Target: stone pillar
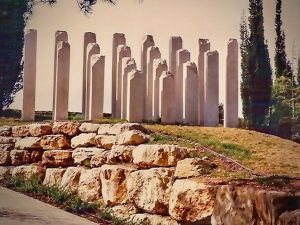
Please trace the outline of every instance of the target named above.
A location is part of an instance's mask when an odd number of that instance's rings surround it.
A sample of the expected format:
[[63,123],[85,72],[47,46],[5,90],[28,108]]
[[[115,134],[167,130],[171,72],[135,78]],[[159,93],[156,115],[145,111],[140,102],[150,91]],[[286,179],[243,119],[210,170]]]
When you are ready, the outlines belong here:
[[127,115],[127,89],[128,75],[132,70],[136,70],[136,63],[134,59],[129,57],[126,57],[122,59],[122,67],[123,71],[122,75],[121,94],[121,117],[122,119],[126,119]]
[[170,72],[175,75],[176,73],[176,52],[181,49],[182,49],[182,38],[179,36],[172,36],[169,41],[169,62]]
[[56,31],[55,34],[55,39],[54,56],[54,72],[53,89],[53,102],[52,109],[54,114],[54,108],[56,104],[55,102],[56,84],[56,79],[57,73],[56,75],[57,65],[57,47],[58,43],[62,41],[67,42],[68,42],[68,35],[66,31]]
[[131,57],[131,51],[130,47],[122,45],[123,46],[119,46],[117,50],[117,63],[118,61],[117,68],[116,87],[116,109],[115,114],[116,118],[121,118],[121,111],[122,99],[121,101],[122,93],[122,81],[123,75],[122,77],[123,71],[122,62],[123,58],[127,57]]
[[208,39],[199,39],[198,43],[199,45],[198,65],[199,79],[199,94],[198,92],[199,100],[198,108],[199,112],[198,123],[199,125],[203,125],[204,123],[204,82],[205,73],[204,75],[204,70],[205,52],[210,50],[210,43]]
[[159,48],[157,47],[151,46],[153,47],[149,47],[147,53],[147,70],[146,89],[146,99],[145,118],[143,118],[147,121],[152,121],[153,119],[153,93],[154,83],[153,85],[154,79],[154,73],[153,68],[154,60],[157,59],[161,58],[161,54]]
[[143,104],[144,99],[142,93],[144,93],[145,89],[143,85],[143,74],[142,72],[137,70],[133,70],[128,74],[127,91],[127,112],[126,119],[130,122],[138,122],[138,123],[142,122],[143,118],[143,108],[141,107]]
[[105,57],[99,54],[93,54],[91,58],[91,69],[90,67],[91,74],[89,83],[91,84],[90,89],[90,93],[89,118],[87,119],[92,120],[99,119],[103,118],[103,114],[104,94],[104,87],[105,61]]
[[168,71],[168,68],[166,60],[160,59],[155,59],[153,65],[153,101],[152,99],[153,104],[152,109],[152,116],[154,121],[155,121],[160,117],[159,110],[159,102],[160,84],[160,78],[162,74],[164,71]]
[[176,71],[175,80],[176,100],[176,122],[181,123],[183,122],[183,64],[190,60],[190,53],[188,50],[184,49],[181,49],[176,52]]
[[183,113],[184,123],[190,124],[193,125],[197,125],[198,123],[198,101],[199,103],[198,97],[199,81],[199,77],[197,67],[195,63],[188,61],[188,62],[184,64],[183,83]]
[[87,76],[86,72],[87,68],[87,46],[91,43],[96,43],[96,34],[91,32],[85,32],[84,37],[83,54],[83,73],[82,90],[82,111],[83,115],[85,115],[86,105],[86,80]]
[[116,86],[117,86],[116,82],[118,62],[117,63],[118,54],[117,50],[120,45],[126,45],[126,41],[125,36],[123,33],[115,33],[113,36],[112,58],[112,99],[111,97],[112,117],[115,118],[116,118],[116,95],[117,91]]
[[230,39],[227,46],[226,72],[225,89],[225,94],[224,117],[224,127],[231,127],[233,128],[238,127],[238,43],[236,39]]
[[87,47],[86,62],[86,76],[85,95],[85,119],[88,120],[89,118],[90,113],[89,111],[91,102],[90,101],[90,90],[91,82],[90,84],[91,78],[91,61],[92,55],[96,54],[100,54],[100,48],[98,44],[94,43],[90,43]]
[[167,71],[164,71],[160,77],[160,82],[159,87],[160,91],[159,96],[159,108],[161,119],[161,123],[164,124],[174,124],[175,122],[175,115],[176,117],[175,108],[175,87],[175,78],[173,74]]
[[219,125],[219,55],[217,51],[209,51],[206,53],[205,64],[205,77],[204,81],[205,85],[204,106],[204,126],[210,126],[210,127]]
[[24,62],[23,88],[23,101],[22,116],[22,120],[34,120],[35,118],[35,103],[36,81],[36,69],[37,47],[37,31],[33,29],[31,29],[26,33],[25,37]]
[[148,48],[155,45],[154,40],[152,35],[145,35],[143,40],[142,42],[141,59],[141,70],[143,74],[143,84],[142,84],[145,88],[145,93],[143,93],[143,99],[144,97],[143,106],[143,114],[145,119],[146,117],[146,94],[147,72],[147,61],[148,63],[147,54]]
[[57,61],[55,91],[56,89],[55,96],[55,104],[53,114],[53,120],[56,121],[63,120],[67,120],[68,118],[68,111],[69,89],[69,84],[70,62],[70,46],[68,42],[59,42],[57,46]]

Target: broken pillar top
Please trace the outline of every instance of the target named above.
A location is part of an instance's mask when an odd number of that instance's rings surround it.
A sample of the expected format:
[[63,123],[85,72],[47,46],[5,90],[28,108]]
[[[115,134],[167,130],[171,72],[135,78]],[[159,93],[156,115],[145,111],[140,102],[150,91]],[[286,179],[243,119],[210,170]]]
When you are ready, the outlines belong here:
[[190,68],[192,70],[197,73],[197,67],[195,63],[191,61],[187,61],[185,64],[185,66]]
[[209,39],[201,39],[200,37],[199,42],[199,44],[202,45],[206,44],[210,44],[210,43]]
[[122,64],[125,66],[123,67],[127,66],[136,65],[136,63],[134,59],[130,57],[126,57],[122,59]]
[[68,38],[68,35],[66,31],[57,31],[56,30],[55,35],[56,40],[57,38],[61,38],[62,39],[63,38],[66,42]]
[[57,50],[59,50],[66,47],[69,48],[70,48],[70,46],[68,42],[64,41],[59,41],[57,45]]
[[145,35],[143,39],[143,42],[148,42],[146,41],[151,42],[152,42],[154,46],[154,40],[153,36],[148,34],[149,35]]
[[97,49],[100,53],[100,46],[96,43],[89,43],[87,47],[87,52],[93,51],[97,51]]
[[155,67],[166,66],[167,66],[167,61],[164,59],[154,59],[154,62],[153,63]]

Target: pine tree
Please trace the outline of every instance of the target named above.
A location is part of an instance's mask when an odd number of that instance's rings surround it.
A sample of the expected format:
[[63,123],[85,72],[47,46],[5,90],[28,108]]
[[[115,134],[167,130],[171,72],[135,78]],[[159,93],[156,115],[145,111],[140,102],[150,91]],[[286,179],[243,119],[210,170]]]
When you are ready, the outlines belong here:
[[250,101],[249,108],[249,129],[261,130],[264,128],[267,114],[268,114],[271,100],[272,80],[272,72],[270,62],[268,47],[267,43],[265,41],[264,30],[263,4],[262,0],[249,0],[249,14],[250,12],[249,20],[250,34],[249,38],[248,55],[249,88],[249,97]]

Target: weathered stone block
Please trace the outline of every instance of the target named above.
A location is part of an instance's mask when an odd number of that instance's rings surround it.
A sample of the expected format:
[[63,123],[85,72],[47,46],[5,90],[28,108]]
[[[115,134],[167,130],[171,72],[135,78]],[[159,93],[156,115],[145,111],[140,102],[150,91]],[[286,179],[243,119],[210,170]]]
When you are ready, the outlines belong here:
[[25,180],[33,178],[33,177],[38,179],[43,180],[45,176],[45,174],[46,168],[41,166],[35,165],[30,165],[26,166],[22,165],[24,166],[19,166],[15,167],[12,171],[12,176],[19,176]]
[[41,138],[41,142],[40,143],[42,148],[47,150],[60,149],[65,149],[70,148],[70,141],[65,137],[67,136],[61,135],[46,135]]
[[128,146],[114,145],[110,151],[108,153],[107,159],[107,163],[111,164],[126,163],[131,163],[133,160],[132,156],[132,152],[134,148],[133,146]]
[[117,137],[112,135],[97,135],[95,138],[95,144],[99,147],[103,147],[105,149],[110,150],[115,143],[116,145],[117,139]]
[[187,150],[188,149],[173,145],[139,145],[138,147],[133,150],[133,163],[137,164],[138,166],[142,168],[152,167],[163,166],[161,167],[175,166],[179,160],[184,159],[187,154]]
[[43,185],[50,186],[56,186],[58,187],[60,185],[63,175],[66,171],[66,169],[64,168],[47,168],[46,171],[45,178],[43,182]]
[[0,151],[10,151],[14,149],[14,144],[0,144]]
[[80,131],[86,133],[97,133],[98,129],[100,128],[100,124],[86,123],[85,122],[81,124],[79,128]]
[[77,193],[78,189],[79,181],[81,173],[85,170],[84,168],[80,167],[68,167],[62,178],[62,180],[59,187],[66,191],[74,193]]
[[80,176],[78,190],[78,195],[84,200],[89,202],[99,200],[101,196],[101,187],[100,172],[100,168],[93,168],[95,169],[83,170]]
[[4,181],[10,178],[11,176],[10,168],[8,167],[4,167],[0,166],[0,182]]
[[134,204],[130,204],[131,203],[127,204],[119,205],[113,207],[109,209],[109,211],[113,216],[124,219],[128,219],[135,214],[136,214],[140,211],[139,210]]
[[100,179],[101,177],[102,189],[102,194],[105,205],[110,206],[114,206],[119,204],[123,204],[128,202],[128,198],[126,185],[126,181],[127,177],[131,172],[135,170],[135,168],[131,166],[119,165],[103,165],[101,168]]
[[98,167],[102,166],[102,165],[107,163],[107,157],[109,153],[109,151],[104,151],[100,152],[101,151],[97,152],[91,157],[90,164],[91,167]]
[[111,133],[110,130],[111,127],[112,129],[113,125],[111,124],[100,124],[97,134],[98,132],[98,135],[106,135]]
[[209,223],[213,210],[215,199],[215,193],[217,188],[215,184],[211,184],[207,183],[200,179],[183,179],[181,180],[176,180],[172,188],[170,196],[169,207],[169,213],[172,218],[176,220],[186,221],[193,222],[203,222],[204,224]]
[[11,162],[13,166],[17,166],[26,164],[30,164],[31,162],[31,153],[29,151],[25,150],[13,150],[10,152]]
[[24,150],[29,149],[40,149],[42,148],[41,143],[41,138],[37,137],[24,137],[26,138],[19,139],[16,141],[15,146],[16,149],[20,149]]
[[212,165],[207,161],[203,160],[199,158],[186,158],[188,159],[181,160],[177,162],[177,164],[175,172],[175,177],[180,178],[196,177],[199,176],[210,173],[211,168],[212,170]]
[[0,165],[9,165],[11,162],[10,155],[10,151],[0,151]]
[[94,133],[83,133],[79,135],[72,138],[71,140],[71,144],[72,148],[83,147],[87,147],[94,146],[95,144],[95,140],[96,134]]
[[6,137],[0,136],[0,144],[13,144],[18,140],[21,138],[11,137]]
[[74,136],[78,134],[80,124],[77,122],[54,122],[52,129],[53,134],[63,134],[69,136]]
[[144,133],[148,133],[147,129],[140,124],[138,123],[116,123],[109,129],[108,134],[112,135],[116,135],[126,131],[134,130],[138,130],[144,132]]
[[149,136],[144,134],[143,132],[136,130],[130,130],[132,131],[128,131],[122,132],[122,133],[118,135],[117,142],[120,145],[138,145],[143,144],[149,141]]
[[157,225],[179,225],[179,224],[175,219],[174,221],[171,217],[155,215],[151,214],[144,213],[146,214],[137,214],[130,217],[130,218],[133,222],[146,224]]
[[166,215],[168,211],[169,198],[172,185],[174,181],[174,168],[154,168],[147,170],[141,170],[133,172],[128,176],[127,183],[127,187],[128,193],[130,200],[134,202],[137,206],[146,212],[150,213]]
[[23,137],[30,136],[29,127],[28,125],[21,125],[19,126],[13,126],[12,129],[12,136],[15,137]]
[[29,127],[29,132],[31,136],[38,137],[45,135],[48,135],[52,133],[52,125],[49,123],[38,124],[34,123],[35,124],[30,124]]
[[74,160],[74,163],[78,165],[90,166],[90,162],[91,158],[97,154],[100,154],[105,151],[104,149],[96,148],[78,148],[73,151],[72,156]]
[[42,158],[42,163],[48,167],[63,167],[72,166],[74,163],[74,161],[72,157],[72,151],[70,150],[53,150],[49,151],[45,151]]
[[12,127],[10,126],[1,126],[0,129],[0,136],[10,136],[12,133]]

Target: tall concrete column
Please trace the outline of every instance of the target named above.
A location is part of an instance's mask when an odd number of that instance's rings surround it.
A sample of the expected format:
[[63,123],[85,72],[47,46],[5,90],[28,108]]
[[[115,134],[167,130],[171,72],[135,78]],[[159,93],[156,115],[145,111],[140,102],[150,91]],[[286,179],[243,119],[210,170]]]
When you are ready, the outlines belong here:
[[36,81],[36,69],[37,47],[37,31],[33,29],[31,29],[26,33],[25,38],[24,61],[23,87],[23,99],[22,116],[22,120],[34,120],[35,118],[35,103]]
[[226,71],[225,88],[225,94],[224,117],[224,127],[234,127],[232,128],[238,127],[238,43],[236,39],[230,39],[227,45]]
[[57,61],[57,47],[58,43],[62,41],[67,42],[68,42],[68,35],[66,31],[56,31],[55,34],[55,39],[54,56],[54,72],[53,89],[53,100],[52,109],[54,114],[54,109],[56,102],[55,104],[56,83],[56,79]]
[[96,34],[91,32],[85,32],[84,36],[83,53],[83,73],[82,90],[82,111],[83,115],[85,115],[86,105],[86,83],[87,73],[86,75],[87,69],[87,46],[91,43],[96,43]]
[[111,99],[112,115],[113,118],[116,118],[116,92],[117,94],[116,86],[117,86],[116,82],[118,62],[117,63],[118,54],[117,50],[119,46],[124,45],[126,45],[126,41],[125,36],[123,33],[115,33],[113,36],[112,58],[112,95]]
[[147,53],[147,70],[146,89],[146,101],[145,118],[143,118],[147,121],[152,121],[153,119],[153,93],[154,83],[153,85],[154,79],[154,73],[153,68],[154,60],[161,58],[161,54],[159,48],[157,47],[151,46],[153,47],[149,47]]
[[[168,68],[166,60],[162,59],[155,59],[153,65],[153,97],[152,104],[153,102],[152,111],[152,116],[154,121],[155,121],[160,117],[159,110],[159,101],[160,83],[160,78],[162,74],[164,71],[168,71]],[[168,100],[171,101],[171,100],[172,99]]]
[[190,60],[190,53],[188,50],[184,49],[181,49],[176,52],[176,71],[175,80],[176,100],[176,122],[181,123],[183,122],[183,64]]
[[128,75],[132,70],[136,70],[136,63],[134,59],[129,57],[126,57],[122,59],[122,67],[123,71],[122,75],[121,94],[121,117],[122,119],[126,119],[127,115],[127,89]]
[[56,76],[55,91],[56,89],[55,96],[55,104],[53,114],[53,120],[56,121],[63,120],[67,120],[68,118],[68,111],[69,89],[69,84],[70,62],[70,46],[68,42],[64,42],[62,41],[58,43],[57,48],[57,59]]
[[182,38],[179,36],[171,36],[170,40],[169,41],[169,69],[171,73],[175,76],[176,72],[176,64],[177,66],[176,59],[176,52],[181,49],[182,49],[183,45],[182,44]]
[[91,102],[90,101],[90,92],[91,82],[90,84],[91,76],[91,61],[92,55],[96,54],[100,54],[100,48],[98,44],[94,43],[90,43],[87,47],[86,62],[86,74],[85,97],[85,119],[88,120],[89,118],[90,113],[89,111]]
[[130,122],[142,122],[143,120],[143,108],[141,107],[143,104],[144,99],[142,93],[144,93],[145,89],[143,85],[143,75],[142,71],[134,70],[129,73],[128,77],[127,88],[127,112],[126,119]]
[[145,119],[146,117],[146,94],[147,74],[147,61],[148,63],[147,54],[148,48],[155,45],[155,43],[152,35],[145,35],[142,42],[141,57],[141,69],[143,76],[143,84],[142,84],[145,88],[145,93],[143,93],[143,99],[144,97],[143,106],[143,114]]
[[183,111],[184,123],[185,123],[193,125],[197,125],[198,123],[198,101],[199,103],[198,97],[199,81],[199,77],[197,67],[195,63],[188,61],[188,62],[184,64],[183,81],[184,79],[183,86]]
[[175,106],[176,102],[174,101],[175,93],[174,89],[175,85],[175,78],[173,74],[167,71],[164,71],[160,77],[160,82],[159,87],[160,91],[159,96],[159,108],[161,119],[161,123],[164,124],[174,124],[176,115],[175,110]]
[[89,120],[101,119],[103,116],[104,91],[104,85],[105,57],[99,54],[93,54],[91,58],[91,69],[90,67],[91,74],[89,84],[90,82],[90,98],[89,103],[90,101],[89,110]]
[[198,94],[199,98],[198,111],[199,109],[198,123],[199,125],[203,125],[204,123],[204,82],[205,73],[204,75],[204,70],[205,52],[210,50],[210,43],[208,39],[199,39],[198,43],[199,45],[198,65],[199,79],[199,92]]
[[210,126],[208,127],[218,126],[219,124],[219,55],[217,51],[208,51],[207,53],[206,51],[205,66],[205,77],[204,81],[205,85],[204,106],[204,126]]
[[118,54],[117,55],[117,68],[116,87],[116,109],[115,114],[116,118],[121,118],[121,111],[122,99],[121,101],[122,93],[122,83],[123,75],[122,77],[123,71],[122,63],[124,57],[131,57],[131,51],[130,47],[122,45],[123,46],[119,46],[117,50]]

